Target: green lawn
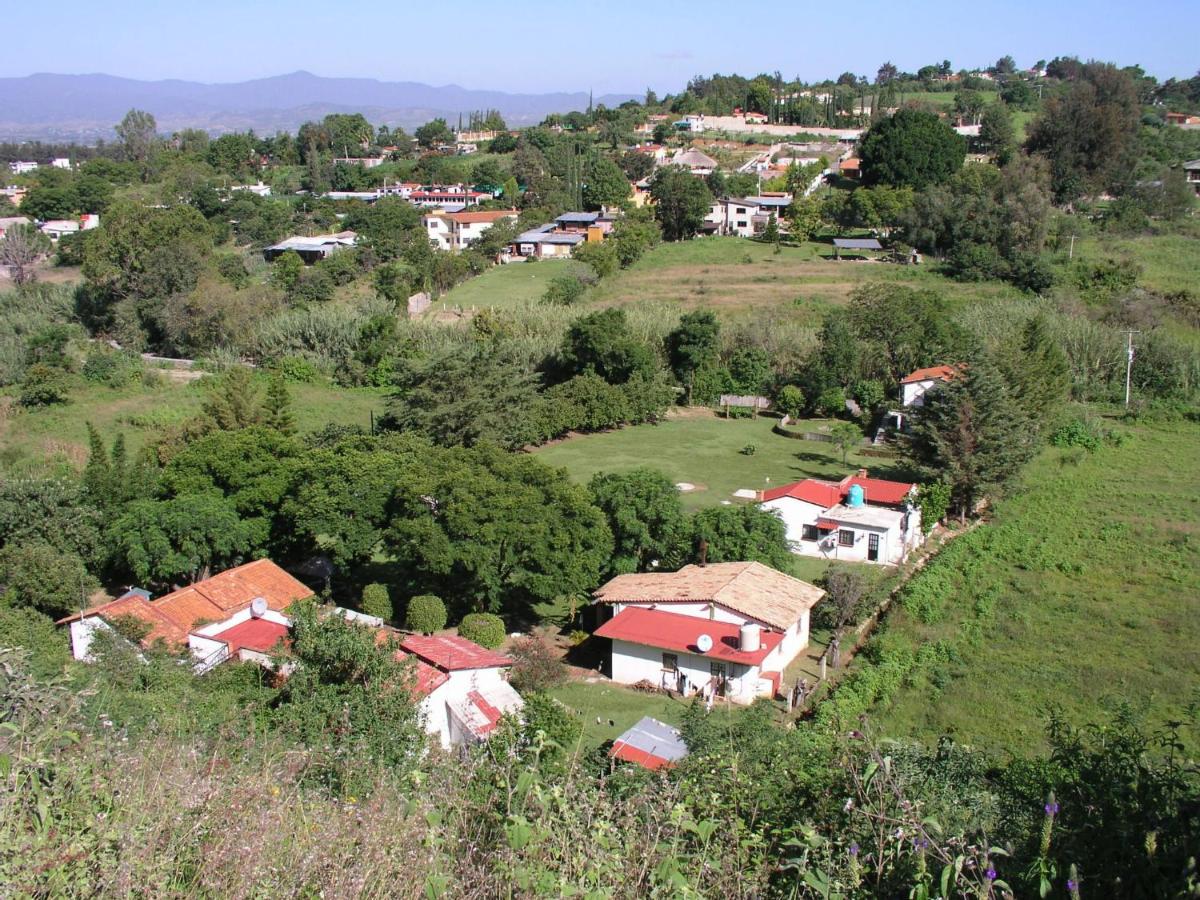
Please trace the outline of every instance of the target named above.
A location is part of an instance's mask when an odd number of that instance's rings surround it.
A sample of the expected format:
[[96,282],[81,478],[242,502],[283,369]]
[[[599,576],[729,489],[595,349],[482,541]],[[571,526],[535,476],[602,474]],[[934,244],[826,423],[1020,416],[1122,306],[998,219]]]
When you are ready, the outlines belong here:
[[[679,725],[690,701],[655,693],[645,693],[603,681],[592,683],[581,681],[571,681],[549,692],[580,717],[583,725],[582,745],[585,750],[597,747],[617,737],[644,716],[650,716],[670,725]],[[722,715],[736,716],[739,708],[719,704],[714,709]]]
[[914,584],[928,576],[936,608],[920,617],[915,609],[897,608],[889,618],[881,645],[927,647],[940,640],[950,652],[949,660],[924,671],[877,715],[881,733],[932,740],[947,733],[962,741],[993,750],[1029,753],[1042,747],[1047,711],[1057,706],[1077,725],[1101,720],[1124,702],[1155,727],[1173,719],[1187,720],[1187,707],[1200,699],[1200,437],[1200,425],[1183,423],[1163,426],[1116,426],[1129,433],[1127,443],[1091,454],[1052,449],[1045,452],[996,509],[994,522],[952,544]]
[[[863,466],[882,477],[890,475],[891,461],[877,458],[869,459],[852,452],[846,465],[832,444],[786,438],[771,432],[775,420],[767,417],[728,420],[697,411],[673,417],[657,425],[642,425],[596,434],[574,437],[534,451],[545,463],[566,468],[573,480],[585,482],[598,472],[620,472],[646,466],[660,470],[675,483],[685,482],[696,485],[696,490],[682,494],[684,504],[692,509],[725,501],[740,502],[732,493],[739,489],[759,490],[810,477],[839,478]],[[756,450],[751,456],[740,451],[752,444]],[[814,429],[823,423],[813,421]]]
[[1131,260],[1141,267],[1140,283],[1148,289],[1163,293],[1182,291],[1200,292],[1200,237],[1183,234],[1166,234],[1162,235],[1127,237],[1103,235],[1078,239],[1075,243],[1075,259],[1098,261],[1115,258]]
[[[72,386],[69,404],[26,410],[14,404],[0,418],[0,459],[11,469],[36,469],[64,463],[78,467],[87,461],[87,425],[90,421],[108,440],[121,432],[131,450],[136,449],[162,427],[180,423],[199,412],[203,397],[204,379],[190,383],[166,381],[150,388],[139,384],[118,390],[89,383],[80,378]],[[374,388],[343,388],[326,382],[289,386],[298,431],[314,431],[329,424],[370,426],[370,412],[381,413],[386,401],[386,393]]]
[[442,311],[444,305],[447,310],[466,310],[490,308],[507,309],[539,301],[545,292],[549,282],[553,277],[586,269],[584,264],[570,260],[546,260],[533,263],[515,263],[492,267],[483,273],[460,284],[435,301],[426,315],[433,315]]

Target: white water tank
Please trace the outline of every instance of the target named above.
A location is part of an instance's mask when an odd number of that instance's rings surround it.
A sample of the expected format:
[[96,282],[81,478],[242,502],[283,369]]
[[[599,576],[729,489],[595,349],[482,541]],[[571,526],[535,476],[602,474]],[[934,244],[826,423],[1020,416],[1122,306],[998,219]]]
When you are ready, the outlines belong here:
[[252,618],[260,618],[264,616],[268,610],[268,604],[264,597],[256,597],[251,601],[250,610]]
[[739,647],[742,652],[755,652],[759,650],[761,645],[760,632],[760,626],[755,623],[745,623],[739,627]]

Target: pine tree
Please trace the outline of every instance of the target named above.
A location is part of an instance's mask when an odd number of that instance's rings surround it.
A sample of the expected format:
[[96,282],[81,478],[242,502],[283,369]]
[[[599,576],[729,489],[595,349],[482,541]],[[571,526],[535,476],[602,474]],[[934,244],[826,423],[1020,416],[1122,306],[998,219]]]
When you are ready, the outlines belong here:
[[1052,335],[1045,316],[1039,315],[1030,319],[1023,329],[1019,354],[1015,359],[1012,371],[1007,373],[1016,401],[1027,415],[1039,426],[1045,426],[1066,398],[1070,384],[1070,372],[1067,357]]
[[111,452],[110,463],[111,491],[114,502],[123,503],[130,499],[129,477],[127,453],[124,435],[119,433],[114,440]]
[[112,501],[112,476],[107,449],[101,436],[95,427],[90,422],[86,424],[89,442],[89,458],[82,476],[83,489],[89,498],[100,508],[106,508]]
[[291,398],[285,382],[279,375],[272,377],[267,389],[264,405],[264,424],[284,434],[293,434],[296,429],[294,417],[291,408]]
[[927,395],[923,406],[916,413],[906,449],[912,460],[933,478],[942,480],[950,486],[952,501],[962,519],[975,508],[981,498],[1010,479],[1031,456],[1036,447],[1035,432],[1023,410],[1013,399],[1005,381],[989,361],[979,360],[968,365],[965,376]]

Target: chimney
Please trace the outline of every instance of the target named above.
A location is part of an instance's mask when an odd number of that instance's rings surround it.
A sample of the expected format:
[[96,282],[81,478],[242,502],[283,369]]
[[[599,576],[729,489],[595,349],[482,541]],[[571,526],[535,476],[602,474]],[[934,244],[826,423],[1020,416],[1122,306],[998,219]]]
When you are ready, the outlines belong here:
[[698,565],[702,567],[706,566],[708,548],[708,544],[705,539],[701,538],[699,545],[699,560]]

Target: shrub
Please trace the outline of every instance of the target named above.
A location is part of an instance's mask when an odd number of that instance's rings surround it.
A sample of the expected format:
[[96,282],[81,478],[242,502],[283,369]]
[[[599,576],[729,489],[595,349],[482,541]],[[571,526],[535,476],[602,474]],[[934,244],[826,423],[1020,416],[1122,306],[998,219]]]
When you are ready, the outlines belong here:
[[567,666],[555,653],[553,648],[542,638],[535,636],[526,636],[515,641],[509,652],[514,661],[510,675],[511,684],[520,692],[537,692],[544,691],[561,684],[567,679],[568,671]]
[[271,369],[278,373],[284,380],[290,383],[310,383],[316,381],[320,376],[320,370],[309,360],[302,357],[289,355],[278,359],[271,365]]
[[110,387],[119,388],[131,383],[139,378],[144,368],[143,360],[134,353],[93,348],[89,353],[82,368],[82,375],[90,381],[104,384]]
[[19,399],[20,405],[28,407],[46,406],[68,402],[67,380],[63,372],[42,364],[30,366],[26,374]]
[[368,615],[375,616],[388,622],[393,616],[393,607],[387,586],[379,583],[372,583],[365,586],[362,591],[361,606],[362,611]]
[[1077,447],[1091,452],[1099,449],[1102,441],[1102,434],[1099,428],[1093,423],[1080,419],[1076,419],[1059,427],[1052,435],[1051,441],[1054,446],[1062,448],[1072,448]]
[[921,511],[921,526],[923,534],[929,534],[938,522],[944,518],[950,505],[951,495],[950,485],[939,482],[932,482],[920,486],[917,496],[917,504]]
[[557,760],[574,750],[582,735],[582,721],[557,699],[541,693],[534,693],[526,698],[521,712],[526,738],[532,744],[536,744],[538,732],[545,741],[552,742],[557,752],[547,753],[543,749],[543,759]]
[[830,387],[821,392],[816,401],[815,405],[816,411],[825,416],[832,417],[842,414],[845,410],[845,395],[843,389],[839,387]]
[[563,306],[572,305],[581,299],[585,290],[585,286],[581,279],[573,275],[563,275],[552,278],[542,298],[542,302],[549,305],[559,305]]
[[[435,595],[428,594],[416,596],[410,599],[406,613],[406,625],[410,630],[426,634],[431,634],[446,627],[447,619],[447,610],[443,600]],[[503,625],[501,624],[501,642],[503,639]]]
[[498,648],[504,641],[506,634],[504,622],[500,617],[489,613],[473,613],[465,616],[458,626],[459,635],[484,647],[490,649]]
[[802,390],[794,385],[786,385],[779,392],[775,401],[776,408],[782,413],[792,419],[799,418],[804,409],[806,401]]

